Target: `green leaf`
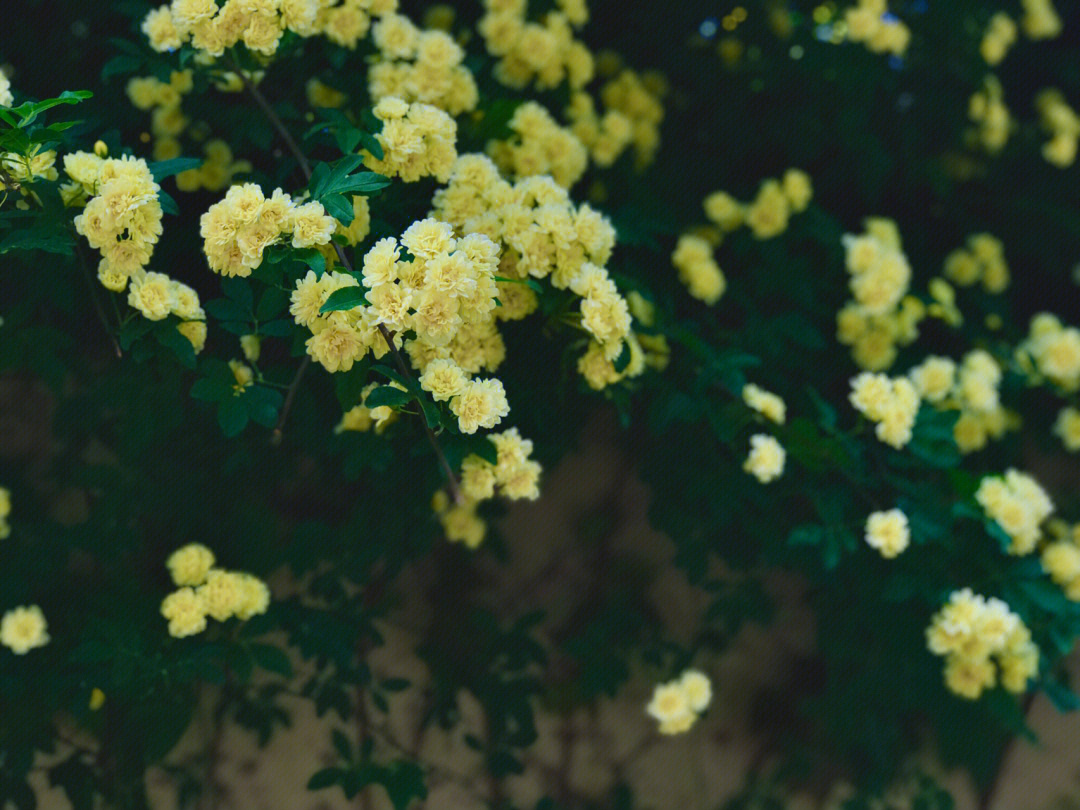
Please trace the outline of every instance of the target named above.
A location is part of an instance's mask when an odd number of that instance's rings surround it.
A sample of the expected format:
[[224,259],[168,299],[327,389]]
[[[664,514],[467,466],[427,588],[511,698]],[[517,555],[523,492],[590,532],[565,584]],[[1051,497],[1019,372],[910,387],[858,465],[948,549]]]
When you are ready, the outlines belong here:
[[237,302],[243,309],[246,315],[250,316],[253,305],[253,294],[250,283],[244,279],[236,277],[224,277],[221,282],[222,290],[228,298]]
[[359,286],[350,286],[337,289],[331,293],[320,309],[320,313],[351,310],[361,306],[370,305],[366,298],[366,288]]
[[811,546],[820,544],[824,538],[825,534],[824,528],[818,525],[805,525],[794,528],[788,536],[787,542],[789,546]]
[[220,401],[217,414],[219,424],[225,436],[231,438],[240,434],[247,425],[249,417],[246,406],[241,400],[241,395],[229,397]]
[[385,385],[376,388],[369,393],[365,399],[364,405],[369,408],[373,408],[382,406],[399,407],[407,403],[412,400],[414,396],[411,392],[402,390],[393,386]]
[[307,788],[312,791],[324,789],[335,785],[341,782],[346,771],[339,767],[330,767],[321,770],[312,775],[307,784]]
[[280,648],[267,644],[250,644],[248,648],[255,663],[263,669],[287,677],[291,677],[293,671],[291,663],[287,655]]
[[196,358],[192,344],[176,327],[175,323],[167,322],[155,331],[155,337],[159,343],[173,351],[184,366],[191,369],[196,367]]
[[132,73],[141,70],[145,60],[140,57],[126,54],[121,54],[110,59],[103,67],[101,73],[101,81],[106,82],[111,76]]
[[340,757],[347,762],[353,760],[353,751],[351,743],[345,735],[338,729],[333,729],[331,733],[333,745]]
[[263,294],[255,311],[256,318],[260,321],[268,321],[286,310],[289,303],[289,293],[275,287],[270,287]]
[[382,682],[382,688],[388,691],[395,692],[407,689],[410,685],[410,680],[403,678],[392,678]]
[[329,194],[321,197],[319,199],[329,215],[340,221],[343,225],[348,226],[352,223],[354,216],[353,206],[350,201],[340,194]]
[[361,194],[366,195],[391,185],[391,179],[375,172],[365,171],[344,179],[331,188],[332,192],[343,194]]
[[954,438],[953,429],[959,415],[959,411],[939,411],[931,407],[925,406],[919,410],[912,434],[912,438],[907,447],[913,455],[932,466],[940,468],[949,468],[957,466],[960,461],[960,454]]
[[436,404],[425,395],[417,393],[417,398],[425,417],[427,426],[434,429],[441,426],[441,413]]
[[424,772],[416,762],[400,760],[391,764],[387,769],[387,773],[383,785],[393,805],[396,810],[406,810],[414,799],[423,799],[427,797],[427,790],[424,781]]
[[1066,713],[1080,709],[1080,696],[1064,685],[1054,680],[1045,680],[1039,684],[1059,712]]
[[309,267],[315,273],[316,278],[320,278],[325,271],[326,267],[324,255],[314,248],[308,248],[301,250],[295,251],[295,258]]
[[180,157],[167,160],[154,162],[148,166],[154,179],[157,182],[169,177],[188,170],[199,168],[205,162],[200,158],[190,158]]
[[244,402],[251,420],[262,426],[270,428],[276,425],[279,412],[283,402],[283,397],[279,390],[260,385],[253,385],[246,388],[241,398]]
[[13,250],[38,250],[65,255],[73,255],[75,243],[66,229],[55,227],[51,227],[46,223],[42,223],[29,228],[16,228],[0,239],[0,254],[6,253]]
[[296,325],[290,318],[279,318],[259,325],[258,332],[261,336],[276,337],[287,337],[293,333]]
[[180,211],[179,207],[174,198],[163,190],[159,189],[157,194],[159,202],[164,213],[171,215],[179,215]]
[[219,298],[205,302],[202,307],[210,316],[222,321],[234,321],[247,322],[250,317],[250,311],[234,300],[226,298]]
[[515,279],[498,276],[493,276],[494,280],[497,282],[517,284],[522,284],[528,287],[538,294],[542,294],[544,292],[544,288],[540,283],[533,279],[529,278],[519,279]]
[[189,393],[192,398],[204,401],[216,402],[232,396],[233,391],[231,385],[220,380],[208,377],[197,380],[192,386]]
[[377,138],[369,132],[365,130],[359,130],[360,136],[360,142],[367,151],[371,153],[376,160],[382,160],[385,156],[381,145]]

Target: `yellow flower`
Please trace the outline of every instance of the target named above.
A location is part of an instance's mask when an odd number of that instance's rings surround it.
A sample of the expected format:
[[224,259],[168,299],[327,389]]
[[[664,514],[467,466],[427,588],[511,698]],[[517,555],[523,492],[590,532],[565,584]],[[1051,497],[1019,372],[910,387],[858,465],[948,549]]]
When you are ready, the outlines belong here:
[[742,391],[742,398],[749,407],[762,414],[775,423],[781,424],[785,423],[786,406],[782,398],[761,388],[754,384],[746,384]]
[[772,482],[782,474],[785,464],[786,454],[783,448],[775,438],[765,434],[756,434],[750,438],[751,448],[749,454],[743,465],[744,470],[752,474],[762,483]]
[[174,583],[181,586],[191,586],[200,585],[206,581],[207,575],[214,564],[215,558],[213,552],[203,544],[191,543],[177,550],[171,554],[166,563]]
[[874,512],[868,517],[865,532],[865,539],[868,545],[876,549],[886,558],[894,558],[906,549],[910,541],[910,532],[906,515],[900,509],[893,509],[886,511]]
[[51,640],[47,632],[47,624],[41,609],[35,605],[18,607],[6,612],[0,620],[0,644],[7,647],[17,655],[25,654],[31,649],[43,646]]

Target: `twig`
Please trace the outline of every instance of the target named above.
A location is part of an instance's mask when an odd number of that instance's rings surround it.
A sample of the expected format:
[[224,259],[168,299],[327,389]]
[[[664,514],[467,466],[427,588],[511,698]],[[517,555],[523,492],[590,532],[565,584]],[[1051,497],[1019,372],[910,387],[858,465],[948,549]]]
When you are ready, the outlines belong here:
[[233,70],[239,77],[245,88],[249,92],[274,128],[285,143],[288,149],[297,161],[306,178],[310,180],[312,174],[309,162],[284,124],[274,111],[268,101],[233,58],[229,57],[228,61]]
[[278,419],[273,429],[271,441],[276,445],[281,443],[283,433],[283,429],[296,394],[299,384],[311,361],[311,357],[307,354],[302,362],[288,387]]
[[[233,59],[229,58],[229,63],[240,78],[245,88],[249,92],[296,160],[307,180],[311,181],[312,173],[309,162],[283,123],[264,96]],[[423,423],[428,440],[432,447],[447,480],[447,486],[454,501],[459,504],[464,503],[464,499],[455,476],[433,430],[427,425],[426,418]],[[399,350],[394,343],[393,334],[381,323],[378,328],[404,378],[411,384],[413,377]],[[333,243],[335,251],[344,268],[351,273],[353,268],[340,244]],[[306,358],[293,381],[293,387],[297,384],[310,359]],[[279,441],[284,422],[284,418],[279,418],[279,422],[275,429],[275,440]],[[288,408],[291,402],[291,396],[287,396],[282,412],[282,417],[287,416]]]
[[76,236],[76,252],[79,264],[89,288],[89,296],[92,302],[97,316],[114,348],[117,357],[122,358],[122,352],[118,342],[111,329],[106,315],[102,307],[84,254],[81,245]]

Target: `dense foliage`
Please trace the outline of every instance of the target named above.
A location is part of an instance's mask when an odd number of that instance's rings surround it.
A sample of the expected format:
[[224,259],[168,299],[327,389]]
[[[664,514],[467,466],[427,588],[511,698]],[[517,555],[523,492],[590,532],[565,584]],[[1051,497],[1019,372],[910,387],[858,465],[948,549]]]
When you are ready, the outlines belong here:
[[[1074,481],[1080,440],[1080,223],[1074,161],[1080,129],[1080,6],[1073,2],[764,2],[744,4],[479,0],[439,6],[390,0],[185,0],[166,5],[18,0],[16,14],[41,35],[3,37],[0,88],[0,384],[0,533],[7,562],[0,575],[0,799],[31,809],[35,753],[71,753],[47,771],[76,807],[146,807],[144,774],[176,745],[208,684],[218,689],[218,714],[268,740],[289,719],[281,700],[301,660],[300,694],[360,729],[332,740],[341,762],[311,775],[310,788],[355,794],[377,784],[397,809],[426,796],[424,762],[386,745],[365,721],[409,682],[375,677],[367,661],[401,598],[403,574],[430,565],[427,636],[417,648],[436,685],[425,722],[454,727],[462,689],[484,707],[486,734],[469,737],[497,785],[536,739],[535,710],[567,712],[619,691],[635,671],[649,673],[659,733],[689,733],[709,702],[709,664],[748,622],[771,618],[764,582],[775,570],[799,574],[820,631],[814,654],[769,712],[778,768],[750,776],[744,807],[787,785],[857,784],[856,808],[906,779],[930,808],[950,799],[908,762],[928,747],[987,787],[1040,690],[1065,712],[1080,706],[1063,668],[1080,630],[1080,508]],[[477,587],[516,541],[494,522],[510,500],[544,498],[544,475],[605,415],[651,494],[649,520],[676,544],[675,564],[710,600],[690,643],[675,643],[644,597],[661,573],[632,558],[610,560],[602,521],[575,540],[595,548],[596,586],[558,634],[542,633],[532,605],[502,616]],[[186,802],[197,800],[199,774],[176,774]],[[538,807],[587,806],[567,796],[545,798]],[[609,806],[636,806],[620,784]],[[711,678],[712,701],[724,700],[725,682]],[[490,806],[513,806],[493,787]]]

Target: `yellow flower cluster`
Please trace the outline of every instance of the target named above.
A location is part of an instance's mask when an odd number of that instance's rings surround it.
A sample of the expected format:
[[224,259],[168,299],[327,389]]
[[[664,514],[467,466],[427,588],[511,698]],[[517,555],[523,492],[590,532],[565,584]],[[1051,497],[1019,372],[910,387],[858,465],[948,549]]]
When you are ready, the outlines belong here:
[[215,558],[211,550],[200,544],[193,543],[176,550],[166,562],[174,583],[181,587],[164,598],[160,608],[162,616],[168,621],[168,630],[171,636],[181,638],[202,632],[207,627],[207,617],[223,622],[234,616],[244,621],[267,611],[271,594],[263,581],[248,573],[228,571],[214,567]]
[[1060,168],[1067,168],[1075,162],[1080,134],[1080,117],[1066,102],[1060,91],[1048,88],[1043,90],[1036,96],[1035,105],[1039,113],[1043,127],[1051,134],[1051,140],[1044,144],[1042,151],[1045,159],[1052,164]]
[[886,0],[858,0],[858,6],[846,10],[844,18],[847,26],[847,38],[854,42],[863,42],[869,50],[875,53],[889,53],[901,57],[906,51],[910,41],[911,33],[906,24],[888,12]]
[[[664,116],[663,97],[666,91],[666,82],[660,74],[653,72],[639,75],[629,68],[624,68],[612,79],[603,85],[600,92],[600,98],[607,111],[603,120],[613,113],[620,113],[630,122],[631,138],[636,154],[636,167],[641,170],[652,162],[660,144],[660,125]],[[612,120],[608,126],[609,132],[613,126],[617,135],[619,124]],[[614,143],[604,144],[608,151],[614,152]],[[590,144],[590,148],[602,152],[606,151]],[[596,157],[598,165],[605,165],[600,158]]]
[[0,539],[5,539],[10,536],[11,530],[10,526],[7,520],[11,513],[11,495],[8,489],[0,487]]
[[919,322],[926,316],[926,308],[916,297],[907,295],[911,277],[911,268],[903,251],[899,233],[894,221],[883,218],[868,218],[865,222],[865,232],[859,235],[845,234],[843,240],[846,253],[846,266],[851,278],[848,285],[855,299],[839,310],[837,317],[837,340],[852,347],[852,357],[860,367],[872,371],[879,371],[889,367],[895,359],[898,345],[906,345],[917,339]]
[[1028,338],[1018,346],[1017,360],[1029,373],[1032,382],[1041,382],[1044,378],[1069,393],[1080,389],[1080,330],[1074,327],[1064,327],[1056,316],[1048,313],[1038,313],[1030,322]]
[[526,20],[528,0],[484,0],[486,12],[478,23],[478,30],[485,43],[488,53],[500,59],[493,71],[496,80],[507,86],[521,90],[533,82],[541,89],[554,89],[566,81],[572,90],[582,89],[594,76],[594,63],[592,54],[584,44],[574,38],[573,28],[587,22],[587,12],[581,13],[577,10],[548,12],[541,23]]
[[128,157],[116,159],[100,157],[94,153],[76,152],[64,157],[64,169],[73,182],[65,186],[70,205],[77,205],[86,199],[84,211],[73,219],[76,231],[87,239],[90,246],[101,251],[102,257],[98,269],[98,277],[103,286],[114,292],[128,291],[128,303],[149,320],[162,320],[172,314],[184,321],[177,327],[192,343],[195,350],[200,350],[205,336],[205,317],[196,290],[163,274],[145,270],[162,230],[162,212],[157,195],[159,188],[144,160]]
[[203,144],[204,161],[201,166],[178,173],[174,178],[179,191],[192,192],[201,189],[217,192],[231,185],[235,174],[251,172],[252,164],[246,160],[236,160],[230,147],[224,140],[214,138]]
[[865,528],[865,540],[869,546],[879,551],[882,557],[889,559],[895,558],[907,548],[910,542],[910,531],[908,519],[902,510],[895,508],[890,510],[872,512],[868,517]]
[[797,169],[788,169],[781,180],[769,179],[763,181],[754,200],[744,205],[725,192],[717,191],[706,197],[703,204],[707,218],[726,232],[734,231],[744,224],[750,228],[757,239],[768,239],[779,235],[787,229],[791,215],[805,210],[812,198],[812,185],[808,174]]
[[1010,281],[1009,269],[1005,258],[1001,241],[987,233],[978,233],[968,237],[966,248],[960,248],[953,251],[946,257],[944,264],[944,276],[959,286],[970,286],[981,281],[985,290],[990,293],[1001,293],[1006,289]]
[[1003,89],[998,79],[990,74],[984,81],[983,88],[972,95],[969,102],[968,117],[977,125],[968,132],[968,140],[974,145],[981,145],[987,152],[997,153],[1006,145],[1012,126],[1012,121],[1009,111],[1004,102]]
[[[597,113],[595,101],[591,95],[583,90],[571,94],[570,103],[565,111],[570,124],[570,130],[588,151],[590,157],[597,166],[604,168],[612,166],[632,142],[638,143],[640,147],[644,142],[636,138],[635,124],[629,117],[618,110],[609,109],[601,116]],[[653,150],[647,150],[650,161]]]
[[993,357],[983,350],[974,350],[965,355],[959,369],[951,358],[930,355],[919,365],[911,369],[908,375],[920,396],[940,409],[961,411],[954,428],[954,438],[960,451],[966,454],[985,448],[988,438],[1000,439],[1012,424],[1012,416],[1000,403],[998,390],[1002,377],[1002,370]]
[[883,374],[863,372],[851,380],[852,391],[849,398],[855,408],[876,424],[875,433],[878,439],[897,449],[903,448],[911,439],[912,431],[920,403],[920,397],[916,387],[905,377],[890,378]]
[[1062,23],[1051,0],[1021,0],[1021,4],[1024,10],[1024,15],[1021,21],[1021,25],[1026,35],[1032,39],[1042,39],[1055,38],[1061,33]]
[[679,239],[675,250],[672,255],[673,265],[677,268],[680,280],[686,287],[691,296],[709,305],[715,304],[723,294],[726,288],[726,280],[713,255],[713,247],[705,238],[691,234],[683,234]]
[[507,125],[515,135],[505,141],[491,141],[486,151],[504,175],[512,179],[548,174],[561,186],[568,189],[582,176],[588,165],[589,151],[573,132],[560,126],[543,106],[534,101],[527,101],[518,106]]
[[41,609],[36,605],[17,607],[6,612],[0,620],[0,644],[10,649],[14,654],[22,655],[34,648],[43,646],[51,640],[47,632],[47,623]]
[[445,111],[429,104],[409,103],[400,98],[390,96],[381,99],[373,109],[374,116],[383,122],[382,130],[375,136],[383,150],[383,159],[376,159],[370,152],[364,152],[364,163],[370,169],[389,177],[400,177],[405,182],[414,182],[424,177],[433,176],[441,182],[446,182],[457,157],[456,144],[457,124]]
[[652,698],[646,706],[646,712],[659,723],[659,733],[669,735],[686,732],[694,725],[712,700],[712,689],[710,680],[704,673],[688,668],[678,679],[655,686]]
[[1054,512],[1054,505],[1046,492],[1032,476],[1010,468],[1003,476],[988,476],[983,479],[975,495],[976,500],[983,508],[987,515],[999,525],[1012,540],[1007,552],[1014,555],[1026,555],[1034,550],[1041,536],[1040,525]]
[[338,225],[337,221],[328,215],[319,202],[297,204],[279,188],[267,199],[258,185],[247,183],[231,187],[221,201],[212,205],[200,218],[200,230],[209,267],[224,276],[246,277],[261,264],[265,249],[278,241],[283,234],[291,234],[291,245],[296,248],[314,247],[328,244]]
[[1072,601],[1080,601],[1080,524],[1070,527],[1062,521],[1055,519],[1047,522],[1047,529],[1054,539],[1043,546],[1041,553],[1041,563],[1044,570],[1054,582],[1063,588],[1066,597]]
[[351,49],[369,32],[372,17],[378,18],[397,10],[397,0],[249,0],[225,0],[220,5],[214,0],[172,0],[171,4],[150,11],[140,26],[153,49],[160,52],[173,51],[188,42],[206,58],[218,58],[230,47],[242,43],[251,51],[267,56],[275,54],[285,31],[291,31],[303,37],[322,35],[335,44]]
[[455,116],[474,109],[478,101],[478,92],[472,73],[462,64],[466,52],[447,32],[435,30],[421,31],[404,15],[393,14],[385,16],[374,25],[372,33],[373,42],[383,58],[371,66],[368,75],[369,90],[373,101],[391,96],[435,106]]
[[476,512],[479,503],[497,496],[515,500],[525,499],[534,500],[539,497],[539,478],[542,465],[529,458],[533,448],[532,441],[521,437],[516,427],[488,437],[496,446],[497,457],[495,465],[476,455],[470,455],[463,460],[459,480],[464,503],[452,504],[444,491],[437,492],[432,504],[448,540],[463,543],[472,550],[478,547],[486,535],[486,525]]
[[753,475],[762,483],[769,483],[782,475],[786,459],[786,452],[780,443],[773,437],[766,434],[756,434],[750,437],[751,448],[743,466],[743,470]]
[[135,77],[129,80],[126,90],[129,99],[138,110],[152,111],[151,130],[155,138],[153,154],[155,160],[165,160],[177,157],[181,154],[182,148],[178,138],[190,122],[181,110],[182,96],[190,92],[193,86],[193,71],[189,69],[180,71],[172,71],[169,82],[163,82],[155,77]]
[[980,52],[985,61],[991,65],[997,65],[1004,59],[1008,51],[1017,40],[1017,25],[1005,12],[998,12],[991,17],[987,29],[980,44]]
[[[308,327],[313,333],[307,342],[308,353],[329,371],[346,371],[370,349],[379,357],[389,349],[378,326],[399,335],[411,330],[416,336],[405,348],[422,375],[419,382],[438,401],[447,401],[463,432],[473,433],[480,427],[491,428],[509,412],[504,390],[498,379],[471,380],[468,375],[499,365],[505,352],[493,322],[497,290],[493,275],[498,265],[498,246],[481,233],[456,239],[451,225],[432,218],[413,223],[398,240],[390,237],[378,241],[364,257],[362,278],[370,306],[320,314],[319,309],[333,291],[361,283],[351,275],[331,272],[317,278],[310,270],[293,291],[290,311],[297,323]],[[350,417],[359,430],[370,415],[360,411]],[[407,261],[402,259],[403,248],[413,257]]]
[[119,291],[126,287],[128,278],[142,271],[149,261],[162,230],[162,212],[157,195],[159,188],[144,160],[126,156],[118,159],[100,157],[93,153],[79,151],[64,156],[64,169],[73,182],[65,185],[70,206],[85,203],[85,210],[73,219],[77,232],[86,237],[90,246],[101,251],[103,257],[99,267],[99,278],[107,288]]
[[944,675],[946,686],[957,695],[972,700],[979,698],[985,689],[993,688],[1000,678],[1000,685],[1014,694],[1026,691],[1028,680],[1038,672],[1039,652],[1026,626],[1003,600],[975,595],[969,587],[951,593],[948,603],[934,615],[926,632],[927,646],[932,653],[946,657]]
[[11,91],[11,87],[10,80],[4,72],[0,70],[0,107],[11,107],[14,102],[14,97]]
[[[589,345],[577,366],[589,385],[597,390],[624,378],[642,374],[647,362],[640,343],[632,333],[628,304],[604,269],[616,240],[612,224],[588,205],[574,206],[565,188],[545,176],[524,178],[511,185],[487,156],[471,154],[459,157],[446,188],[438,190],[433,199],[434,215],[453,225],[457,233],[485,234],[502,247],[499,275],[511,281],[498,283],[498,298],[503,305],[493,314],[503,320],[524,318],[537,308],[536,295],[519,281],[548,278],[556,289],[569,289],[580,297],[581,326],[592,336]],[[630,362],[620,374],[612,363],[625,349],[630,350]]]
[[[59,177],[55,165],[56,154],[55,150],[40,151],[40,145],[35,145],[25,154],[0,152],[0,165],[14,181],[20,185],[31,183],[37,178],[42,178],[46,180],[55,180]],[[4,180],[0,178],[0,191],[5,190],[6,186]],[[28,193],[26,189],[22,189],[24,195]],[[64,189],[60,192],[64,195]]]
[[755,384],[750,383],[745,385],[742,391],[742,397],[747,406],[756,411],[777,424],[784,424],[786,416],[786,405],[782,398],[761,388]]

